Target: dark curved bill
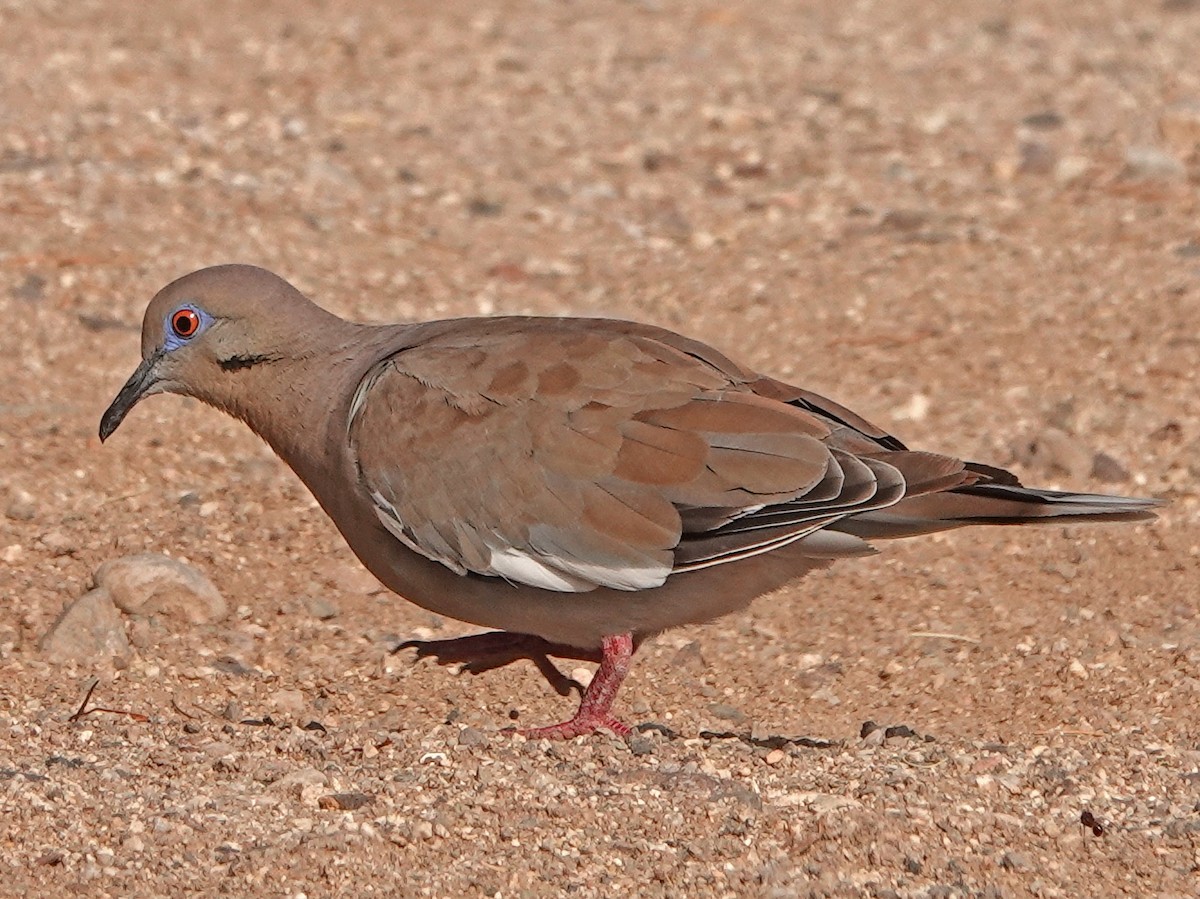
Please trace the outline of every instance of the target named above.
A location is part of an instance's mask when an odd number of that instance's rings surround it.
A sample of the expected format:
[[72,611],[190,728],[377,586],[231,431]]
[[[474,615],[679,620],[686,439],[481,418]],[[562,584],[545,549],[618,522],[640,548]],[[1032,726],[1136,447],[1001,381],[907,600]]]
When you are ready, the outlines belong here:
[[156,366],[161,354],[155,353],[143,361],[121,389],[103,415],[99,427],[99,436],[102,443],[116,430],[128,413],[157,381]]

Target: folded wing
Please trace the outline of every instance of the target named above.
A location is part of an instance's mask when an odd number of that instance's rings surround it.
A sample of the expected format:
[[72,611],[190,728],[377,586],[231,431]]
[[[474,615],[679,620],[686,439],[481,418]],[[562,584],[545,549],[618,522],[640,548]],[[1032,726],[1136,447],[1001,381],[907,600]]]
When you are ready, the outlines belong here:
[[370,372],[357,393],[348,433],[361,476],[383,526],[406,546],[460,573],[493,576],[539,588],[575,592],[604,587],[635,591],[661,585],[671,573],[720,564],[811,537],[814,556],[869,552],[862,540],[850,534],[817,535],[823,527],[848,516],[893,505],[906,494],[905,467],[929,469],[931,478],[959,482],[968,477],[956,459],[911,453],[856,454],[829,444],[838,424],[818,414],[751,390],[742,372],[715,355],[702,359],[687,341],[675,346],[622,324],[607,331],[599,321],[492,319],[485,328],[465,319],[460,327],[385,359]]

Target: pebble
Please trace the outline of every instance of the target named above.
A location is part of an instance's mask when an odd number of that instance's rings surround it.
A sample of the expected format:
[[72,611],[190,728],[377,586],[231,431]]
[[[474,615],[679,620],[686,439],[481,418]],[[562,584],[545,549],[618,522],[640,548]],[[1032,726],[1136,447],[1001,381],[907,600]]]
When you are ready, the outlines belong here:
[[1091,169],[1091,162],[1087,157],[1076,155],[1068,155],[1058,160],[1054,172],[1054,178],[1060,184],[1070,184],[1082,178]]
[[271,704],[277,711],[291,713],[302,711],[305,706],[305,696],[300,690],[288,689],[282,689],[274,692],[270,698]]
[[57,663],[76,661],[83,662],[128,654],[130,648],[121,617],[108,592],[103,589],[94,589],[69,604],[41,640],[41,650],[48,660]]
[[716,717],[723,720],[739,723],[745,720],[745,714],[735,707],[722,703],[716,703],[709,706],[709,711]]
[[372,803],[372,797],[367,794],[359,792],[348,792],[324,795],[318,799],[318,806],[323,809],[354,811]]
[[1019,151],[1019,161],[1017,165],[1017,170],[1020,174],[1035,175],[1047,175],[1054,172],[1058,161],[1056,153],[1052,147],[1040,141],[1027,141],[1020,144]]
[[380,590],[381,586],[377,579],[364,569],[354,565],[345,565],[334,572],[328,581],[338,592],[351,595],[368,595]]
[[886,736],[886,730],[881,727],[874,727],[861,736],[861,742],[866,746],[880,746],[885,742]]
[[20,285],[12,289],[11,294],[13,298],[28,302],[34,302],[43,299],[47,282],[45,277],[36,273],[28,273]]
[[1031,868],[1032,864],[1028,856],[1023,853],[1011,850],[1004,853],[1000,860],[1000,864],[1003,868],[1014,871],[1027,870]]
[[271,784],[273,790],[298,792],[305,787],[316,786],[323,787],[328,785],[328,778],[323,772],[311,767],[306,767],[288,773]]
[[9,500],[4,513],[9,519],[17,521],[31,521],[36,515],[36,508],[34,497],[29,493],[19,488],[15,488],[10,493]]
[[914,231],[926,225],[930,220],[931,216],[927,211],[919,209],[892,209],[885,211],[881,219],[881,227],[886,230],[892,230],[906,232]]
[[824,702],[831,706],[836,706],[841,704],[841,700],[830,687],[827,685],[819,688],[810,695],[810,700]]
[[1017,460],[1032,469],[1043,473],[1048,476],[1065,475],[1078,480],[1085,479],[1091,469],[1093,458],[1079,441],[1058,428],[1048,427],[1027,444],[1016,452]]
[[1200,150],[1200,99],[1185,99],[1172,104],[1161,114],[1158,123],[1159,131],[1165,143],[1174,151],[1183,156],[1189,156]]
[[335,604],[328,600],[320,596],[306,596],[303,600],[306,610],[314,617],[320,620],[329,620],[338,616],[339,610]]
[[94,575],[95,585],[107,589],[117,607],[128,614],[161,617],[193,624],[210,624],[224,619],[228,612],[226,601],[210,580],[198,570],[184,563],[160,554],[145,553],[108,561],[99,567]]
[[1024,116],[1021,121],[1024,126],[1036,130],[1045,131],[1054,130],[1062,127],[1064,120],[1061,114],[1054,110],[1044,110]]
[[1168,180],[1182,176],[1185,170],[1183,164],[1174,156],[1160,148],[1148,146],[1133,146],[1126,149],[1124,175],[1129,178],[1152,180]]
[[1106,483],[1122,483],[1130,480],[1130,473],[1121,463],[1111,456],[1102,452],[1097,452],[1093,458],[1091,472],[1091,479]]
[[628,746],[632,755],[638,757],[652,755],[654,752],[654,744],[652,740],[645,736],[639,734],[630,736],[628,740]]
[[79,548],[77,542],[61,528],[55,528],[43,534],[38,540],[39,545],[49,552],[54,557],[69,555],[73,553]]
[[468,726],[461,729],[458,735],[458,745],[466,747],[478,747],[487,746],[489,741],[487,735],[481,730],[477,728]]

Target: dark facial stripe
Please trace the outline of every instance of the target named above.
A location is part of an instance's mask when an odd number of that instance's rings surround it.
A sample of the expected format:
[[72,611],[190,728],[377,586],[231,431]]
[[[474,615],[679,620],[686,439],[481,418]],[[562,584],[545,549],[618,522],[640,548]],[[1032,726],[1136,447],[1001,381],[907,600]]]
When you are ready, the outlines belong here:
[[223,371],[237,371],[247,369],[259,364],[278,361],[279,357],[272,355],[256,354],[254,355],[239,355],[217,360],[219,365]]

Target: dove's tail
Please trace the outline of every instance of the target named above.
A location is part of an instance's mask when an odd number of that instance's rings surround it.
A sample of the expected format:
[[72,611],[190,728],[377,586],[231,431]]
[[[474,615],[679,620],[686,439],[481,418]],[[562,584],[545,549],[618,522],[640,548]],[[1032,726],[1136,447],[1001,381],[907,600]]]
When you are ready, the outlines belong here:
[[980,475],[982,481],[949,490],[908,497],[892,506],[844,519],[830,527],[868,539],[876,539],[911,536],[971,525],[1015,525],[1077,521],[1102,522],[1124,522],[1152,519],[1162,502],[1156,499],[1036,489],[1023,486],[1009,472],[976,463],[967,463],[967,469]]

